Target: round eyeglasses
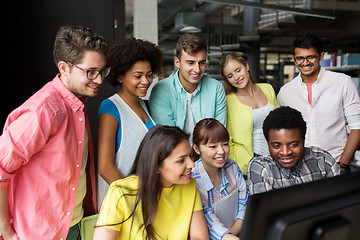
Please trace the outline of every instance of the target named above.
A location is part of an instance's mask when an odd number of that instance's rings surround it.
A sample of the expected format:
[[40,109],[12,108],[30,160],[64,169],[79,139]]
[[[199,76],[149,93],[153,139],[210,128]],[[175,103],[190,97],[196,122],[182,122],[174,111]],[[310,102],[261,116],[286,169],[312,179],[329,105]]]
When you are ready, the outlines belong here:
[[312,63],[314,63],[316,60],[320,55],[319,53],[319,55],[315,56],[317,55],[311,55],[304,57],[300,56],[294,57],[294,59],[297,65],[298,64],[302,64],[305,60],[306,58],[307,62]]
[[89,80],[93,80],[97,78],[100,75],[102,79],[103,79],[109,75],[111,68],[106,66],[102,69],[101,70],[91,69],[87,69],[87,70],[80,67],[74,64],[70,63],[67,63],[71,66],[73,66],[85,72],[88,79]]

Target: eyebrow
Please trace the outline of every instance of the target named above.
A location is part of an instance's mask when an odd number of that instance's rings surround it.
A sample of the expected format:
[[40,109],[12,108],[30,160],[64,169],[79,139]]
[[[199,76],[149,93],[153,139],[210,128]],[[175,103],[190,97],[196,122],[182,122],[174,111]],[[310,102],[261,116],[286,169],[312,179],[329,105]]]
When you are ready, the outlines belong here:
[[[133,71],[135,72],[131,72],[134,74],[139,73],[143,74],[145,72],[139,71]],[[148,71],[148,72],[145,73],[149,73],[153,71],[151,70]]]
[[[286,144],[298,143],[301,142],[297,140],[293,141],[292,141]],[[281,143],[277,141],[274,141],[269,144],[281,144]]]
[[[187,62],[197,62],[194,60],[184,60]],[[206,59],[198,61],[199,63],[206,62]]]

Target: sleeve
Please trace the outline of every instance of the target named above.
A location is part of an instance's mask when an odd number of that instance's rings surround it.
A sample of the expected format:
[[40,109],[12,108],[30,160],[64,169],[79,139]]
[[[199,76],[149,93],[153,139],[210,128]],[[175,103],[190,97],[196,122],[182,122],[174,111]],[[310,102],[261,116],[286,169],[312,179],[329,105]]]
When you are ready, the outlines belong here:
[[120,115],[118,110],[115,104],[109,99],[105,99],[101,104],[98,110],[98,116],[99,116],[104,113],[110,114],[112,116],[120,123]]
[[270,94],[270,101],[271,105],[272,105],[276,108],[278,108],[279,107],[277,101],[276,97],[275,92],[272,86],[271,85],[269,86],[270,90],[269,88]]
[[209,194],[199,182],[200,182],[199,175],[196,174],[196,181],[197,181],[196,185],[198,189],[199,198],[200,198],[205,218],[209,231],[210,239],[215,240],[220,240],[226,234],[231,233],[230,230],[225,227],[220,221],[214,213],[212,208],[209,204],[208,199],[212,196],[209,196]]
[[96,225],[99,226],[103,226],[111,229],[117,231],[121,231],[122,222],[125,218],[125,204],[124,197],[121,191],[120,187],[113,183],[111,184],[107,193],[104,199],[99,215]]
[[213,210],[208,204],[204,205],[204,200],[203,202],[203,209],[206,221],[208,226],[210,238],[212,240],[218,240],[222,239],[225,234],[231,233],[230,230],[225,227],[220,221],[214,213]]
[[150,114],[151,116],[154,120],[156,124],[166,125],[171,126],[175,126],[175,122],[174,115],[173,110],[172,112],[171,99],[169,95],[168,97],[169,91],[170,90],[166,89],[166,85],[161,82],[161,81],[157,83],[156,83],[151,92],[151,94],[149,98],[149,104]]
[[239,196],[238,199],[238,211],[236,219],[237,218],[243,220],[244,220],[246,208],[247,198],[248,200],[249,191],[246,183],[242,173],[240,169],[236,163],[235,166],[236,164],[238,175],[237,173],[238,185]]
[[225,126],[226,126],[227,112],[226,97],[223,85],[219,82],[219,83],[217,86],[217,90],[216,95],[217,93],[216,100],[216,108],[215,119],[217,120]]
[[286,106],[285,101],[283,94],[283,87],[282,87],[279,92],[277,96],[277,102],[278,106]]
[[200,194],[197,188],[196,189],[195,202],[193,212],[201,210],[203,210],[201,199]]
[[326,176],[324,177],[330,177],[340,175],[340,169],[339,165],[338,165],[336,160],[333,158],[331,154],[326,151],[324,151],[325,159],[325,164]]
[[360,99],[358,91],[355,85],[351,79],[351,78],[347,76],[344,89],[343,99],[345,116],[348,123],[348,125],[351,130],[356,129],[360,129]]
[[[0,189],[4,189],[7,188],[11,178],[15,177],[17,170],[23,165],[27,164],[33,155],[46,145],[53,128],[57,127],[53,120],[52,115],[43,109],[41,109],[36,112],[27,110],[20,112],[13,112],[13,114],[9,116],[5,125],[3,133],[0,137]],[[53,122],[54,124],[48,124]]]
[[266,168],[258,162],[253,160],[257,158],[255,158],[249,162],[247,170],[248,177],[249,191],[251,195],[260,193],[272,190],[273,188],[269,180],[269,174]]

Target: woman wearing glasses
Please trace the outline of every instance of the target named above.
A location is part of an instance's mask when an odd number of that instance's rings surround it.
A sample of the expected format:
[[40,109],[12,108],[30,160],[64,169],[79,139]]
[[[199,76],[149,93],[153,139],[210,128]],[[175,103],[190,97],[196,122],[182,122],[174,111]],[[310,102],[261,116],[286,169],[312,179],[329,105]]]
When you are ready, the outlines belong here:
[[107,63],[112,69],[107,79],[110,84],[121,88],[118,92],[101,103],[98,114],[98,159],[99,185],[98,204],[100,206],[108,188],[111,183],[128,175],[134,160],[136,152],[143,137],[155,123],[150,116],[145,104],[140,98],[145,96],[149,87],[153,80],[154,75],[160,73],[162,62],[162,54],[158,46],[152,43],[138,39],[123,39],[112,44],[109,49],[107,56]]
[[263,121],[270,111],[278,107],[274,90],[270,84],[262,83],[254,83],[250,75],[248,63],[238,53],[230,53],[223,56],[220,62],[220,68],[222,76],[226,79],[225,83],[227,98],[227,129],[230,135],[230,140],[229,142],[231,151],[229,157],[237,162],[242,172],[246,173],[248,161],[255,156],[260,155],[268,151],[267,143],[262,132],[262,125]]

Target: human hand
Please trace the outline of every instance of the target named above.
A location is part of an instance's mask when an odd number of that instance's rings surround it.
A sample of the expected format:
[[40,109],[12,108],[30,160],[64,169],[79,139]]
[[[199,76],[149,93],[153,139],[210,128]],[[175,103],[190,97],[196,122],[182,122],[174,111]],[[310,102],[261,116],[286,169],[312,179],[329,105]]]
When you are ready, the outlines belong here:
[[240,238],[232,234],[227,234],[223,236],[222,240],[240,240]]

